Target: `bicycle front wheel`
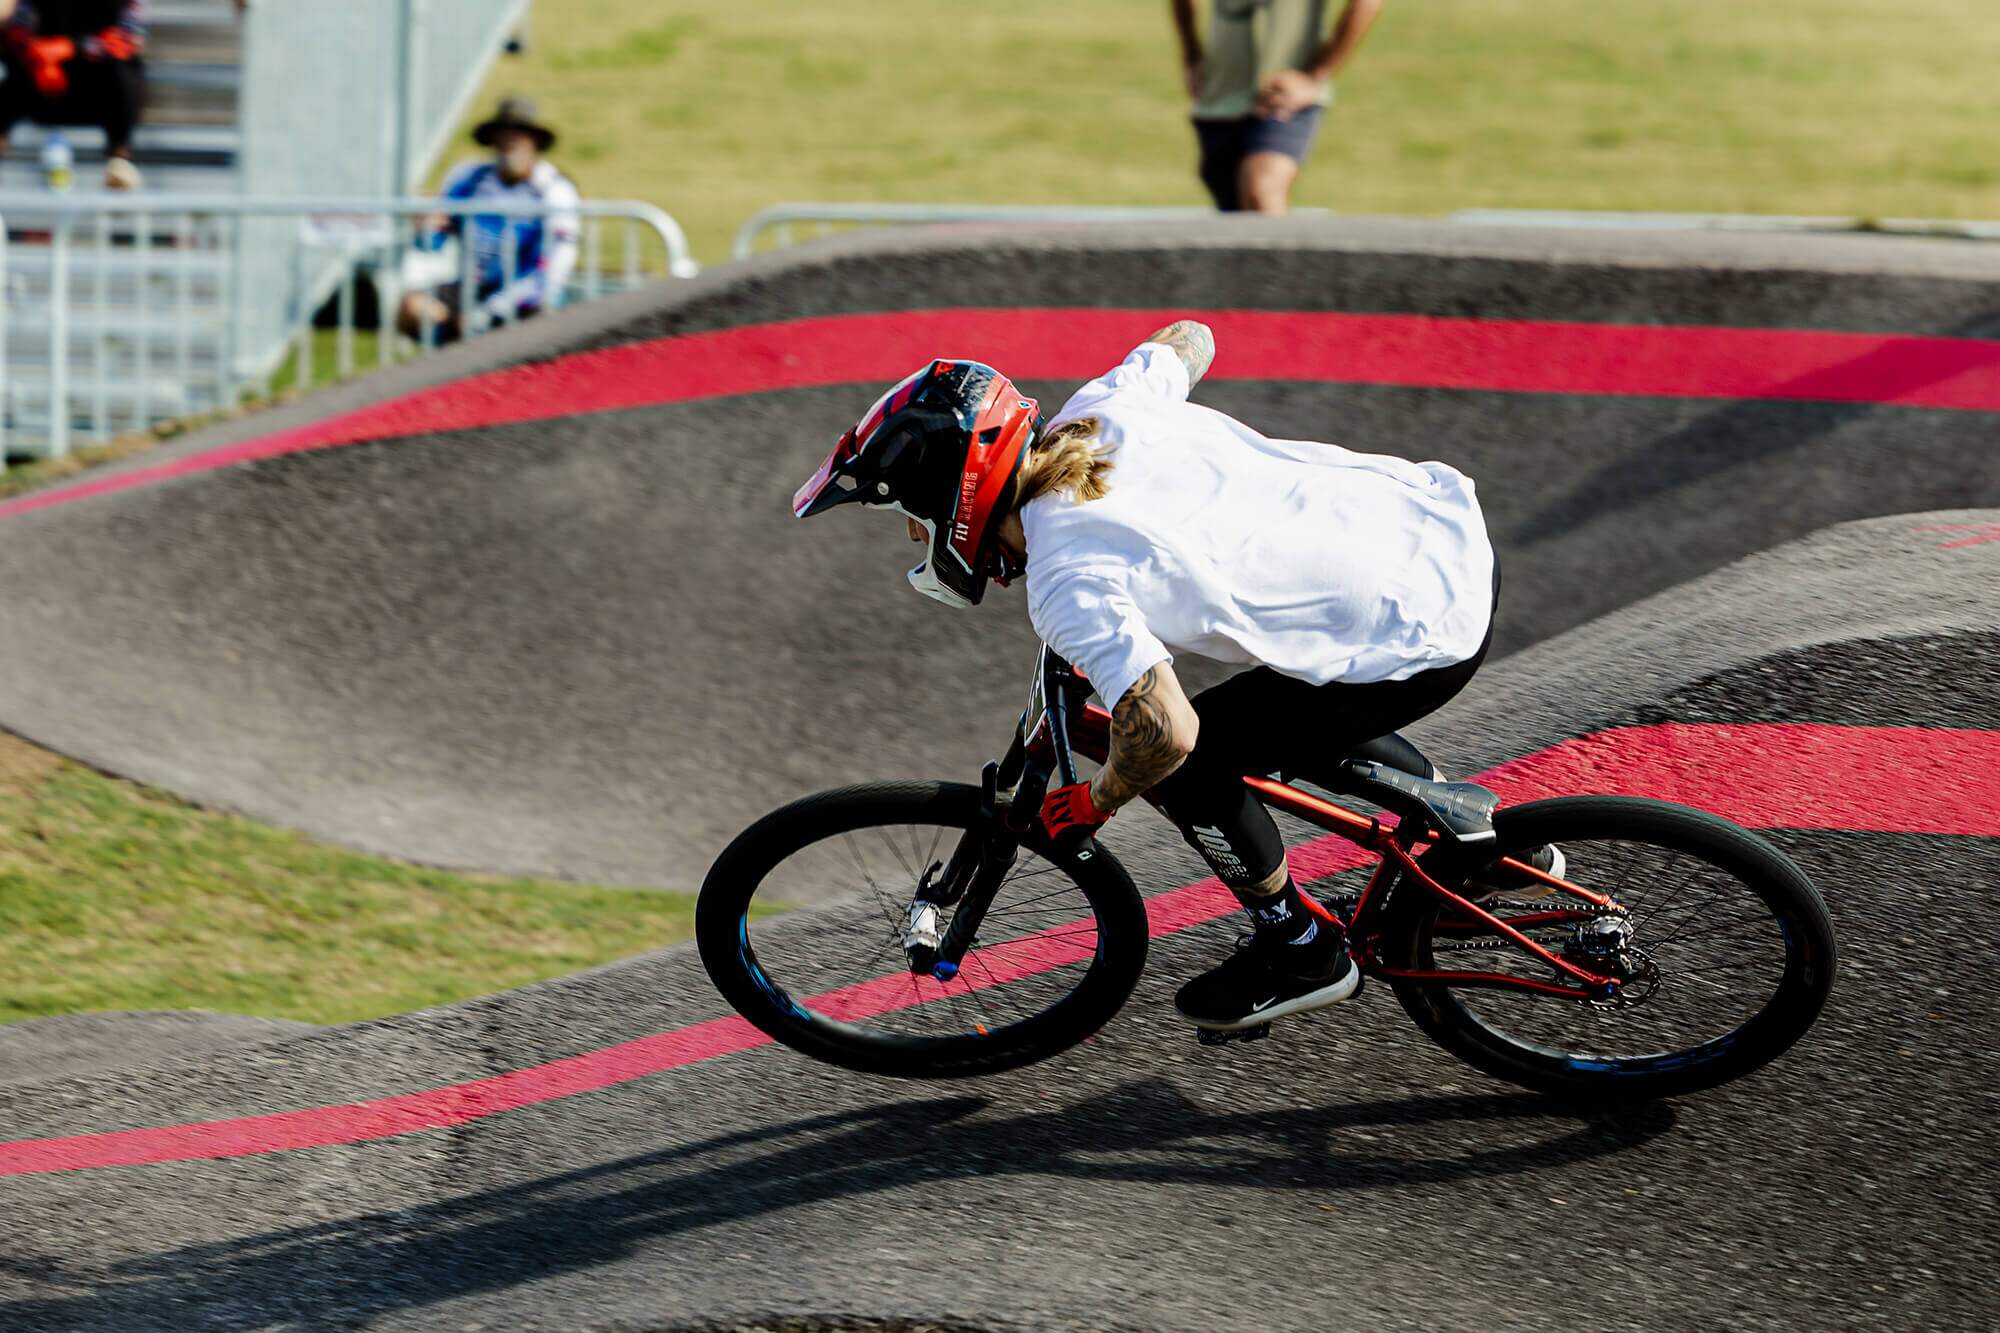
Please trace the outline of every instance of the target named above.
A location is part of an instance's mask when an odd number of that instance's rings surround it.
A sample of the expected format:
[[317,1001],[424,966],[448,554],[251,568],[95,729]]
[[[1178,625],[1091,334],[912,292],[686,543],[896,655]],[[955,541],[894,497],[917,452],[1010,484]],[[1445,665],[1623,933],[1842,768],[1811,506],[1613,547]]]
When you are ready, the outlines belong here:
[[[1730,822],[1686,807],[1630,797],[1573,797],[1536,802],[1501,811],[1495,822],[1502,857],[1555,843],[1568,861],[1562,879],[1610,899],[1608,907],[1546,884],[1514,882],[1479,900],[1482,906],[1552,952],[1593,972],[1622,977],[1620,997],[1606,1002],[1441,982],[1397,982],[1394,989],[1407,1012],[1440,1045],[1480,1069],[1529,1088],[1580,1100],[1643,1100],[1706,1089],[1750,1073],[1789,1049],[1817,1019],[1833,984],[1836,948],[1826,908],[1805,874],[1772,843]],[[1513,977],[1552,985],[1569,981],[1560,970],[1419,887],[1400,884],[1384,946],[1385,962],[1414,970]],[[1480,872],[1475,883],[1507,882],[1509,876]]]
[[[1076,1044],[1102,1026],[1129,997],[1144,965],[1148,935],[1144,904],[1122,866],[1099,846],[1083,857],[1061,853],[1032,831],[1000,884],[955,977],[947,981],[911,973],[901,940],[914,891],[979,821],[979,791],[961,784],[907,782],[842,788],[801,799],[762,818],[726,847],[704,882],[697,908],[697,940],[705,967],[725,998],[758,1029],[816,1059],[864,1072],[907,1077],[957,1077],[998,1072],[1040,1060]],[[793,901],[822,905],[783,911]]]

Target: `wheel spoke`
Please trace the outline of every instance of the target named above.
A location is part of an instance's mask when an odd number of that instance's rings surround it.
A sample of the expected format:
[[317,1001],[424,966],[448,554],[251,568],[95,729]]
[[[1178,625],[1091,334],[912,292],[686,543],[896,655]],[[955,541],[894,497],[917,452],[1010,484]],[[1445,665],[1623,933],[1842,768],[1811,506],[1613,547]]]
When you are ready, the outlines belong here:
[[890,832],[883,830],[882,839],[887,845],[908,878],[913,889],[918,879],[917,873],[912,868]]
[[1085,936],[1095,940],[1098,933],[1097,925],[1089,925],[1077,931],[1037,931],[1032,935],[1017,935],[1012,939],[1004,939],[989,944],[983,943],[979,947],[991,953],[996,949],[1005,949],[1010,945],[1037,945],[1053,939],[1081,939]]
[[1685,929],[1674,935],[1648,942],[1646,947],[1656,949],[1725,931],[1738,926],[1764,922],[1772,919],[1765,913],[1751,913],[1728,921],[1720,922],[1696,929]]
[[[1003,1002],[1009,1002],[1004,989],[976,949],[968,955],[971,960],[986,977],[986,989]],[[966,986],[968,992],[978,998],[981,991],[971,986],[970,982],[965,980],[965,975],[962,971],[959,978]],[[979,1000],[981,1009],[987,1008],[984,998]],[[995,1026],[1002,1026],[996,1021]]]
[[[984,1040],[1049,1010],[1101,973],[1100,931],[1090,894],[1073,871],[1024,850],[994,890],[994,898],[955,976],[942,980],[909,970],[902,943],[914,887],[964,837],[969,825],[920,818],[861,823],[823,834],[768,871],[759,891],[776,900],[823,898],[828,881],[854,887],[828,906],[748,921],[761,973],[821,1021],[840,1024],[829,1040],[859,1047],[896,1040],[945,1043]],[[902,1059],[913,1059],[909,1045],[892,1048]],[[892,869],[877,871],[885,854]]]
[[1046,865],[1041,869],[1027,872],[1011,874],[1002,880],[1001,887],[1013,883],[1027,880],[1050,874],[1063,873],[1061,867],[1053,865]]
[[[1729,1048],[1715,1043],[1776,1003],[1784,987],[1785,954],[1775,908],[1768,907],[1755,884],[1720,860],[1699,837],[1685,845],[1620,834],[1611,815],[1602,815],[1604,835],[1554,836],[1569,856],[1575,883],[1592,885],[1621,906],[1630,928],[1629,976],[1616,999],[1584,1004],[1521,993],[1452,987],[1448,994],[1485,1042],[1522,1051],[1521,1059],[1643,1060],[1700,1049],[1716,1054]],[[1435,967],[1542,979],[1559,974],[1503,937],[1483,932],[1432,936],[1429,950]],[[1582,918],[1570,924],[1516,926],[1541,947],[1593,970],[1605,970],[1603,947]],[[1559,893],[1528,907],[1495,912],[1504,922],[1563,907],[1574,899]],[[1425,916],[1433,931],[1453,913]]]
[[[1646,917],[1634,922],[1635,928],[1642,926],[1654,916],[1671,904],[1686,887],[1686,882],[1682,881],[1673,888],[1665,901],[1648,913]],[[1679,849],[1675,849],[1673,858],[1662,871],[1659,878],[1666,881],[1672,870],[1681,862],[1684,854]]]
[[[1057,887],[1041,891],[1032,896],[1014,901],[1014,906],[1024,906],[1077,892],[1073,884],[1067,882]],[[1014,881],[1008,881],[999,887],[1003,888]],[[1042,886],[1037,885],[1036,889],[1041,890]]]
[[892,930],[900,937],[904,926],[891,900],[876,882],[869,871],[857,845],[844,835],[839,839],[853,857],[871,894],[881,906]]

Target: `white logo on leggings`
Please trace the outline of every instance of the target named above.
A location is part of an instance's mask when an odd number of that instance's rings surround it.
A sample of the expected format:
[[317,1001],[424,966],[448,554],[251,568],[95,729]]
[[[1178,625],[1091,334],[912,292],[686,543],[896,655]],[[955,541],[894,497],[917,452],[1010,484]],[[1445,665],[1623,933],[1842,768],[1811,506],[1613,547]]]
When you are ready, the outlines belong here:
[[1219,875],[1226,880],[1233,876],[1238,879],[1248,879],[1247,869],[1234,852],[1224,834],[1219,829],[1196,826],[1191,830],[1198,847]]

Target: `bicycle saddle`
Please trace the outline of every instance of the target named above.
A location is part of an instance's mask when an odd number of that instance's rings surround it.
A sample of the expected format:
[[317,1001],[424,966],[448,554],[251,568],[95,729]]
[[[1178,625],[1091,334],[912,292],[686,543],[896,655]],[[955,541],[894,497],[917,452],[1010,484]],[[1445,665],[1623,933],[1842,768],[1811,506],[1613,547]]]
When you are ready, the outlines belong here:
[[1284,766],[1276,774],[1282,782],[1301,779],[1331,790],[1339,789],[1340,778],[1326,774],[1329,767],[1337,772],[1339,764],[1357,760],[1374,762],[1401,773],[1434,781],[1443,781],[1445,775],[1413,742],[1399,733],[1392,732],[1353,747],[1323,763]]
[[1355,746],[1345,758],[1375,762],[1400,772],[1433,781],[1442,781],[1445,775],[1414,743],[1400,733],[1392,732]]
[[1473,783],[1432,781],[1371,760],[1347,759],[1338,766],[1340,788],[1406,817],[1418,817],[1439,831],[1440,836],[1453,843],[1482,843],[1496,838],[1492,820],[1501,800],[1494,792]]

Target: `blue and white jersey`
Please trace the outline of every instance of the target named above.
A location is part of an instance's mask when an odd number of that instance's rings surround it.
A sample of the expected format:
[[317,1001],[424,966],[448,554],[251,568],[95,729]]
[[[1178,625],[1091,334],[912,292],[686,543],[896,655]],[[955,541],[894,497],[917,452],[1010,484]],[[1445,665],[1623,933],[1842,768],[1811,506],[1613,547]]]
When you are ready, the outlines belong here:
[[[451,230],[461,233],[461,242],[469,247],[480,298],[510,315],[532,310],[549,310],[557,306],[578,258],[580,216],[572,210],[581,200],[576,186],[548,161],[538,161],[526,179],[511,183],[504,181],[494,160],[484,159],[461,164],[448,175],[440,196],[449,201],[512,200],[547,203],[553,209],[544,217],[509,217],[473,214],[453,221]],[[512,280],[507,260],[507,236],[511,230],[513,247]]]

